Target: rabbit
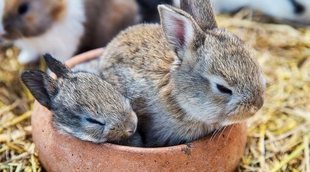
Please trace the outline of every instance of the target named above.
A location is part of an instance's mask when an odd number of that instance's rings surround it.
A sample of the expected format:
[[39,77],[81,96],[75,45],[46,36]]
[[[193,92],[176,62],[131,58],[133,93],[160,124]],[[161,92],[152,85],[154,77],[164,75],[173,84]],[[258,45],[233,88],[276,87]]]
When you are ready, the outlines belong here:
[[140,136],[136,133],[137,121],[137,117],[130,104],[129,100],[122,95],[109,84],[103,80],[97,75],[85,72],[73,72],[60,62],[49,55],[45,55],[44,58],[51,71],[55,73],[58,78],[57,80],[38,70],[26,71],[22,73],[21,78],[24,83],[39,103],[53,112],[52,121],[53,127],[59,132],[71,135],[82,140],[98,143],[110,142],[115,143],[124,143],[133,144],[133,146],[141,146],[142,142]]
[[308,0],[249,0],[212,0],[213,6],[214,6],[216,11],[219,12],[233,12],[239,10],[240,8],[247,7],[261,12],[267,15],[275,18],[285,22],[287,20],[295,22],[302,24],[310,24],[310,1]]
[[249,6],[252,9],[260,11],[265,14],[280,20],[287,21],[285,20],[296,22],[302,24],[309,25],[310,23],[310,1],[308,0],[271,0],[273,1],[265,0],[253,0],[255,1],[250,1]]
[[181,9],[166,5],[159,5],[158,9],[160,14],[161,24],[143,24],[130,27],[123,31],[110,42],[100,58],[99,69],[102,78],[111,84],[126,97],[130,99],[133,108],[139,119],[138,130],[146,147],[155,147],[168,146],[187,143],[205,136],[216,129],[244,121],[255,114],[262,106],[264,101],[265,81],[262,70],[248,47],[235,35],[218,27],[209,0],[181,0]]
[[105,46],[117,33],[125,28],[138,22],[138,6],[135,0],[115,0],[111,1],[103,0],[21,0],[7,1],[1,0],[0,5],[0,36],[4,39],[12,41],[21,51],[18,57],[18,61],[22,64],[29,63],[38,60],[40,54],[50,53],[57,57],[62,62],[70,58],[75,54],[96,48]]

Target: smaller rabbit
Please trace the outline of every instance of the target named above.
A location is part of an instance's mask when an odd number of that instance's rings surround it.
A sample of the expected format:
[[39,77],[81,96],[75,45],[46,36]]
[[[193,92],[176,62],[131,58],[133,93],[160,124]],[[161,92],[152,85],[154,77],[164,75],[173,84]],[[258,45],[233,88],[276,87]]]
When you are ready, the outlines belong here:
[[98,143],[108,142],[130,144],[134,146],[141,146],[142,143],[139,135],[135,133],[137,125],[137,117],[135,113],[132,109],[128,99],[123,96],[108,83],[103,80],[99,77],[93,74],[84,72],[72,72],[64,65],[49,55],[45,55],[44,58],[51,71],[55,73],[58,78],[57,81],[43,72],[35,70],[22,73],[21,78],[24,83],[28,88],[39,103],[51,110],[53,114],[52,121],[54,128],[62,133],[66,133],[74,136],[82,140]]

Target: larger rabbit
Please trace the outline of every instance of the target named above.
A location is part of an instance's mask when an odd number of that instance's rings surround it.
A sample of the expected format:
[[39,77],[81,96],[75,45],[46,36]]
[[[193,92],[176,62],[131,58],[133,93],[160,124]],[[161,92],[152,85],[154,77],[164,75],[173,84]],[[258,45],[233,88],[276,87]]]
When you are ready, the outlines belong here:
[[0,0],[0,35],[6,39],[13,41],[17,47],[21,48],[21,52],[18,58],[19,62],[24,63],[28,63],[37,59],[41,54],[50,53],[56,56],[59,60],[64,61],[76,53],[95,48],[104,46],[121,30],[128,26],[136,23],[138,18],[138,7],[135,0],[47,0]]
[[263,106],[263,96],[265,88],[265,82],[261,69],[251,53],[241,40],[236,36],[223,29],[218,28],[209,0],[182,0],[181,5],[181,10],[164,4],[158,7],[161,19],[161,25],[153,24],[146,24],[134,26],[120,33],[106,48],[100,60],[100,70],[103,78],[112,84],[124,95],[129,98],[139,119],[139,130],[142,134],[145,143],[148,147],[175,145],[181,143],[189,142],[202,137],[214,130],[235,123],[243,121],[256,113]]

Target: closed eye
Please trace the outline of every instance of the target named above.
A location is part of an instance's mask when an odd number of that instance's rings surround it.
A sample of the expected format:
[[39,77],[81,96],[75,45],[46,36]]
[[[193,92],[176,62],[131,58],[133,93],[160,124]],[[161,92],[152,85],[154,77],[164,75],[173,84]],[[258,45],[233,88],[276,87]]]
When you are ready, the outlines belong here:
[[227,94],[228,94],[232,95],[232,91],[226,87],[222,85],[216,84],[217,89],[222,93]]
[[103,123],[94,119],[90,118],[85,118],[85,120],[91,123],[98,124],[99,125],[103,125],[104,127],[105,123]]

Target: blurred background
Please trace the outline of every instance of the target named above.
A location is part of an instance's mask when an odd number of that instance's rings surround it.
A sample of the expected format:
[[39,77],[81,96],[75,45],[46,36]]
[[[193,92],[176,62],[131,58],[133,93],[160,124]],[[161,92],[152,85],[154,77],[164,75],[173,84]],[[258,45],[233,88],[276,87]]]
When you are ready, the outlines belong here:
[[[265,73],[267,80],[267,89],[264,107],[249,121],[248,136],[248,141],[245,153],[240,164],[239,171],[310,171],[310,146],[309,142],[310,134],[310,0],[213,0],[214,7],[217,14],[217,20],[220,27],[226,28],[237,35],[249,45],[253,47],[257,58]],[[18,77],[23,70],[31,68],[39,68],[44,69],[44,65],[39,59],[23,65],[17,60],[21,49],[15,44],[17,39],[7,39],[1,35],[0,60],[0,171],[43,171],[34,150],[35,145],[32,143],[30,122],[32,106],[34,99],[21,83]],[[135,22],[125,25],[120,30],[134,24],[146,22],[155,23],[159,21],[156,6],[161,3],[166,3],[178,6],[179,1],[149,0],[136,0]],[[19,5],[15,4],[17,11],[26,14],[31,6],[23,7],[25,0],[20,0]],[[7,9],[1,7],[6,5],[0,3],[0,15],[5,18]],[[1,27],[5,30],[5,26],[1,23]],[[90,47],[88,50],[97,47]]]

